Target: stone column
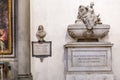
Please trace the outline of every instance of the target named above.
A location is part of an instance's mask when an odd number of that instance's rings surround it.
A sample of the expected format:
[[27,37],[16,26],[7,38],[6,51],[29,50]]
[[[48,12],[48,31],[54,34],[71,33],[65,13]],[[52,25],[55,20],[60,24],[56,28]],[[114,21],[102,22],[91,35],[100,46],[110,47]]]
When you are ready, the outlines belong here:
[[16,31],[17,35],[17,48],[18,64],[18,80],[32,80],[31,74],[30,63],[30,0],[18,0],[18,26],[16,30],[18,31]]

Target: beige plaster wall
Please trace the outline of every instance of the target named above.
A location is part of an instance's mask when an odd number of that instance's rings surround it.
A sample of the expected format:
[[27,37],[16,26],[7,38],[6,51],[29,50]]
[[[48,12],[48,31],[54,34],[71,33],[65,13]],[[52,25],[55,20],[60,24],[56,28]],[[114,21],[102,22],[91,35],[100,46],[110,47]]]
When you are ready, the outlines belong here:
[[113,49],[112,59],[113,67],[113,71],[116,78],[116,80],[120,80],[120,39],[120,19],[120,0],[30,0],[30,15],[31,19],[30,23],[31,31],[31,41],[37,41],[37,39],[35,35],[38,27],[38,25],[44,25],[47,35],[45,39],[48,41],[52,41],[52,57],[45,58],[43,62],[44,63],[41,63],[39,58],[31,57],[31,67],[33,76],[33,80],[64,80],[64,48],[63,46],[68,42],[73,41],[69,36],[67,33],[67,25],[72,24],[73,24],[76,19],[77,14],[78,6],[82,4],[83,5],[90,5],[88,4],[92,1],[94,1],[95,5],[94,8],[96,13],[100,14],[101,19],[104,24],[108,24],[111,26],[109,34],[104,40],[107,41],[111,42],[114,44]]

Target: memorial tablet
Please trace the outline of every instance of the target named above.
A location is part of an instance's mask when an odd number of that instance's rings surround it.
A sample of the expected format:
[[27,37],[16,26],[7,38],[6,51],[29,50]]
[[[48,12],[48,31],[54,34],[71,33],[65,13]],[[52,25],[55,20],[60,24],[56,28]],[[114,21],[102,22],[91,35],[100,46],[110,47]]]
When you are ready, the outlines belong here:
[[111,70],[111,59],[110,48],[69,48],[68,51],[69,52],[68,55],[68,70],[71,71],[102,71]]
[[32,55],[37,57],[42,56],[51,56],[51,42],[50,41],[48,42],[32,42]]

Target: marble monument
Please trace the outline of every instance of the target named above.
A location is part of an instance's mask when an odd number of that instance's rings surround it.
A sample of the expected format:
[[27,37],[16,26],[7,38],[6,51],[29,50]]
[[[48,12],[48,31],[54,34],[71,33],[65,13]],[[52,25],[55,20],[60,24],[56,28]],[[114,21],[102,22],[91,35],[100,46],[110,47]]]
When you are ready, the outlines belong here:
[[113,44],[109,42],[99,41],[99,40],[103,38],[108,34],[110,27],[110,25],[104,24],[103,25],[99,17],[99,13],[97,16],[95,13],[93,8],[94,4],[95,3],[91,2],[90,5],[86,6],[80,5],[78,9],[78,14],[77,19],[74,24],[69,25],[67,30],[68,30],[69,35],[74,39],[77,41],[75,42],[71,42],[67,43],[64,47],[65,47],[65,66],[66,64],[65,71],[65,80],[114,80],[114,76],[112,70],[112,48]]

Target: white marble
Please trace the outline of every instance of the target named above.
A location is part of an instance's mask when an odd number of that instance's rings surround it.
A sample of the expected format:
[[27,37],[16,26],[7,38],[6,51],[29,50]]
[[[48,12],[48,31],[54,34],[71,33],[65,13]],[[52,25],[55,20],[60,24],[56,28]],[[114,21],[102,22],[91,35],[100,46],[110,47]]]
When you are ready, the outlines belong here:
[[97,14],[99,15],[96,15],[93,7],[94,6],[94,2],[91,2],[90,5],[86,6],[82,5],[79,6],[78,10],[77,21],[76,19],[75,24],[72,24],[68,26],[68,32],[70,36],[74,39],[78,41],[82,39],[88,39],[86,40],[91,39],[97,39],[105,37],[108,33],[110,28],[110,26],[105,24],[102,24],[101,20],[99,16],[101,15]]
[[92,42],[93,43],[89,42],[87,43],[82,42],[77,44],[76,43],[74,44],[75,43],[65,45],[67,49],[67,54],[66,52],[67,57],[67,61],[68,65],[67,63],[68,68],[67,66],[68,71],[111,71],[112,66],[111,63],[112,63],[111,60],[112,62],[111,57],[111,52],[112,54],[111,50],[112,44],[110,43],[103,43],[97,42],[99,43],[94,42],[96,43]]
[[114,80],[114,78],[113,74],[109,73],[111,74],[78,74],[80,75],[76,74],[71,74],[73,75],[69,74],[66,76],[66,80]]
[[74,42],[76,43],[72,42],[74,43],[69,43],[65,45],[65,48],[66,52],[65,50],[66,60],[66,66],[65,70],[66,80],[114,80],[114,76],[112,72],[112,52],[111,47],[112,49],[113,44],[106,42]]
[[105,24],[98,24],[95,26],[93,28],[92,32],[88,33],[90,32],[87,32],[87,30],[84,24],[82,25],[78,23],[79,24],[72,24],[68,26],[68,32],[71,37],[78,40],[79,39],[85,39],[89,38],[92,39],[96,39],[105,37],[108,33],[110,28],[110,26]]

